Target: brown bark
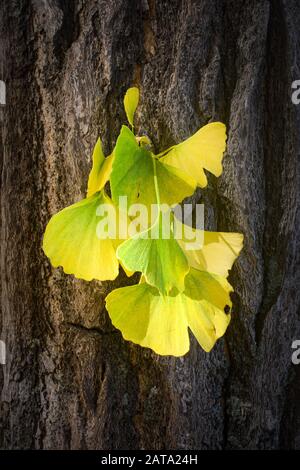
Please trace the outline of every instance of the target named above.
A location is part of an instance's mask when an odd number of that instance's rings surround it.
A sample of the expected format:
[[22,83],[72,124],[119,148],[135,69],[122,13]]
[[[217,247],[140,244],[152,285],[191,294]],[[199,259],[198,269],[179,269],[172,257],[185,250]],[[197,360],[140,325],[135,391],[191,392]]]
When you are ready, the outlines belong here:
[[[299,110],[291,101],[291,82],[300,78],[300,4],[295,0],[177,0],[171,1],[139,0],[2,0],[0,6],[0,48],[4,58],[3,76],[7,89],[7,105],[1,112],[1,304],[0,337],[7,345],[7,364],[0,367],[0,444],[1,448],[145,449],[300,448],[300,368],[291,363],[291,341],[300,339],[299,302]],[[43,231],[52,213],[84,197],[92,147],[98,135],[102,137],[107,153],[111,150],[125,117],[122,105],[123,92],[133,83],[141,87],[142,101],[138,116],[138,131],[146,130],[158,149],[177,142],[211,120],[222,120],[228,127],[228,146],[222,178],[209,177],[209,188],[198,195],[206,204],[207,229],[242,231],[246,236],[245,249],[229,277],[235,289],[233,318],[227,333],[210,354],[204,353],[192,337],[190,353],[180,359],[159,357],[150,351],[124,341],[111,324],[104,307],[104,296],[115,287],[127,283],[123,275],[114,283],[85,282],[77,280],[50,266],[41,249]]]

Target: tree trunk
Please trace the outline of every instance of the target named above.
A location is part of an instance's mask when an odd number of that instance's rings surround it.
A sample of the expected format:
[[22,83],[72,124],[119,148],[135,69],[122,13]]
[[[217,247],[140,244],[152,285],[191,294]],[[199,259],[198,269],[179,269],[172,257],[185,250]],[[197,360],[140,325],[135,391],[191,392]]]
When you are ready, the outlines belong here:
[[[300,339],[299,212],[299,144],[300,120],[299,109],[291,101],[292,81],[300,78],[300,3],[296,0],[139,0],[2,0],[0,6],[1,78],[6,82],[7,104],[1,111],[1,302],[0,339],[6,342],[7,365],[0,365],[0,447],[7,449],[27,448],[46,449],[255,449],[300,448],[300,367],[292,364],[292,341]],[[137,122],[137,131],[146,130],[158,150],[180,141],[208,122],[218,120],[225,122],[228,129],[228,146],[221,178],[209,177],[209,187],[196,195],[206,203],[206,228],[222,231],[239,231],[245,234],[245,247],[229,278],[235,290],[232,321],[226,335],[208,355],[191,337],[191,351],[182,358],[159,357],[149,350],[125,341],[111,323],[104,307],[104,298],[113,288],[128,283],[123,275],[114,282],[83,282],[51,267],[41,248],[44,229],[52,214],[85,196],[93,145],[100,134],[107,155],[111,150],[125,117],[122,101],[126,89],[134,84],[140,87],[142,96]]]

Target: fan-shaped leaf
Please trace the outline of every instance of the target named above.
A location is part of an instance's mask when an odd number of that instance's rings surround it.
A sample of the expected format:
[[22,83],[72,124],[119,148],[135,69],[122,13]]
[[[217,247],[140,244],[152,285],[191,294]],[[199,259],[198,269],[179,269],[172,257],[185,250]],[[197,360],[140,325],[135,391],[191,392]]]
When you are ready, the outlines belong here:
[[[117,253],[118,258],[128,270],[135,271],[139,271],[143,273],[148,283],[158,288],[161,293],[165,295],[175,288],[179,291],[184,290],[184,279],[189,269],[187,260],[174,235],[170,226],[170,220],[160,213],[156,223],[149,229],[122,243],[118,248]],[[169,238],[162,238],[167,235]]]
[[[144,148],[139,146],[132,132],[125,126],[123,126],[115,148],[114,155],[115,153],[110,182],[111,180],[112,199],[117,205],[120,197],[127,196],[128,200],[128,205],[137,204],[144,204],[148,209],[153,204],[157,202],[154,181],[154,170],[153,157],[149,151]],[[196,186],[194,180],[180,170],[168,166],[157,160],[156,163],[156,171],[161,203],[165,203],[171,206],[181,201],[186,197],[193,194]]]
[[114,208],[111,200],[102,192],[94,195],[68,207],[53,216],[47,226],[44,237],[43,244],[44,253],[49,257],[53,267],[62,266],[66,274],[74,274],[75,277],[84,279],[88,281],[93,279],[104,280],[111,280],[116,278],[118,274],[118,262],[115,251],[121,240],[116,240],[101,238],[102,234],[99,231],[99,208],[103,203]]
[[222,160],[226,145],[226,128],[224,124],[220,122],[214,122],[203,127],[186,140],[179,144],[174,146],[160,154],[162,162],[166,163],[183,171],[195,179],[198,186],[203,187],[207,186],[207,180],[204,169],[208,170],[216,176],[220,176],[222,172]]
[[[218,338],[222,336],[225,332],[231,317],[223,312],[226,305],[231,306],[229,294],[232,288],[223,278],[193,270],[186,276],[186,291],[173,296],[162,296],[157,289],[145,283],[117,289],[109,294],[106,298],[106,306],[113,324],[116,328],[120,329],[124,338],[145,347],[153,349],[157,354],[164,355],[183,356],[189,349],[188,326],[202,347],[207,352],[211,350]],[[216,289],[218,293],[216,300],[214,296]],[[199,287],[195,292],[195,286]]]
[[[183,235],[183,238],[178,236],[178,242],[184,252],[190,266],[196,269],[213,273],[226,277],[228,276],[228,272],[239,255],[243,247],[243,235],[239,233],[225,232],[218,232],[200,231],[186,225],[183,225],[178,219],[174,218],[175,234],[179,232],[180,236]],[[204,240],[202,246],[195,250],[187,248],[190,242],[190,240],[197,239],[195,238]]]

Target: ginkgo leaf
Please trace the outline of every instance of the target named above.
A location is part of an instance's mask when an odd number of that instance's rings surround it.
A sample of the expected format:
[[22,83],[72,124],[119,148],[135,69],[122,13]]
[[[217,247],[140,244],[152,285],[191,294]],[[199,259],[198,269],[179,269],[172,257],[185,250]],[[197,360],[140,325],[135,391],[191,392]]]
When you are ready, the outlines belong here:
[[[230,320],[230,315],[224,313],[224,308],[231,305],[229,294],[232,289],[225,279],[211,275],[208,279],[209,273],[192,270],[186,277],[186,291],[177,295],[162,296],[157,289],[144,282],[137,285],[116,289],[106,297],[106,307],[114,326],[120,329],[124,338],[145,347],[150,348],[161,355],[183,356],[189,349],[188,327],[190,328],[199,343],[206,352],[210,351],[216,342],[225,332]],[[194,284],[198,285],[199,290],[195,293]],[[218,291],[217,299],[214,298],[214,292]]]
[[184,296],[190,299],[189,306],[186,311],[188,324],[189,327],[199,343],[206,352],[210,351],[214,345],[217,339],[224,335],[230,320],[230,314],[225,312],[226,307],[231,309],[232,303],[230,297],[230,293],[233,289],[226,279],[222,277],[208,272],[191,269],[186,278],[186,287],[184,292]]
[[110,316],[113,325],[121,331],[124,338],[142,346],[150,348],[160,355],[166,355],[181,356],[187,353],[189,349],[189,339],[187,327],[187,322],[185,309],[180,301],[179,303],[176,297],[165,297],[159,294],[158,290],[145,283],[117,289],[111,292],[106,298],[106,307]]
[[102,190],[109,178],[112,168],[113,158],[113,154],[105,158],[103,153],[102,146],[100,138],[99,137],[94,148],[92,158],[93,166],[92,164],[92,169],[89,175],[88,184],[87,197],[91,196],[95,193]]
[[[164,216],[160,213],[155,224],[147,230],[122,243],[117,250],[117,257],[129,271],[139,271],[143,273],[148,283],[158,288],[161,293],[165,295],[175,288],[180,292],[184,290],[184,279],[189,269],[187,260],[183,252],[174,236],[170,226],[170,219]],[[167,235],[169,238],[162,238]]]
[[115,208],[110,199],[102,192],[94,194],[90,197],[82,200],[64,209],[53,216],[47,226],[44,237],[43,244],[43,249],[54,267],[62,266],[66,274],[74,274],[74,276],[88,281],[93,279],[104,280],[112,280],[116,278],[118,274],[119,265],[115,252],[120,240],[106,238],[103,229],[99,223],[100,219],[99,210],[102,206]]
[[198,186],[204,188],[207,184],[207,178],[204,171],[204,168],[216,176],[220,176],[222,172],[222,160],[226,145],[226,126],[220,122],[215,122],[206,125],[199,130],[193,135],[184,141],[159,154],[161,161],[182,170],[196,180]]
[[204,270],[218,274],[227,278],[228,273],[243,247],[243,235],[239,233],[213,232],[204,231],[204,243],[202,249],[198,250],[185,251],[189,264],[197,269]]
[[132,87],[127,90],[127,91],[124,98],[124,106],[127,118],[132,127],[134,126],[134,116],[139,100],[139,89],[136,87]]
[[[186,225],[183,225],[178,219],[174,218],[175,230],[175,234],[179,231],[178,242],[184,252],[190,266],[199,270],[207,271],[213,273],[226,277],[228,276],[228,272],[239,255],[243,247],[243,235],[239,233],[225,232],[218,232],[200,231]],[[196,239],[196,231],[197,233],[197,238],[203,240],[202,246],[197,249],[189,249],[190,240]]]
[[226,278],[217,274],[192,268],[191,268],[185,279],[185,285],[184,294],[194,300],[201,301],[205,301],[211,304],[216,308],[223,311],[225,306],[231,308],[232,304],[229,294],[233,289]]
[[[113,201],[118,204],[120,196],[127,196],[129,206],[137,203],[145,205],[148,209],[153,204],[157,202],[154,180],[154,159],[151,153],[144,148],[139,146],[133,133],[125,126],[123,126],[117,141],[114,153],[114,159],[110,181]],[[156,159],[156,171],[161,203],[167,204],[171,206],[181,201],[186,197],[192,195],[196,188],[195,181],[189,176],[183,173],[182,171],[164,164]]]

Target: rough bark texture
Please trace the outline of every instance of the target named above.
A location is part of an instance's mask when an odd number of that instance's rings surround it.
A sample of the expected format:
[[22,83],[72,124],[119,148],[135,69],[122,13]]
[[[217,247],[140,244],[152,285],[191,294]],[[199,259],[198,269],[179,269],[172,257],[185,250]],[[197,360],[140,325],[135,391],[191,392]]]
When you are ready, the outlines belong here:
[[[0,367],[0,444],[1,448],[86,449],[207,449],[240,448],[253,449],[300,448],[300,367],[291,363],[292,341],[300,338],[299,213],[299,110],[291,101],[291,81],[300,78],[300,3],[296,0],[148,0],[2,0],[0,4],[0,38],[3,73],[7,88],[7,105],[1,112],[1,338],[7,345],[7,364]],[[158,149],[177,142],[211,120],[223,120],[228,127],[228,147],[221,179],[210,177],[208,189],[198,195],[206,204],[207,228],[243,232],[246,238],[245,249],[229,277],[235,288],[233,318],[227,333],[210,354],[204,353],[192,337],[191,352],[182,358],[163,358],[123,340],[120,333],[113,328],[104,307],[104,297],[113,287],[127,283],[122,275],[113,283],[82,282],[51,268],[41,249],[43,231],[52,213],[84,197],[92,148],[98,135],[102,137],[107,153],[111,150],[125,116],[122,105],[123,92],[133,83],[141,87],[142,101],[138,116],[138,131],[146,130]]]

